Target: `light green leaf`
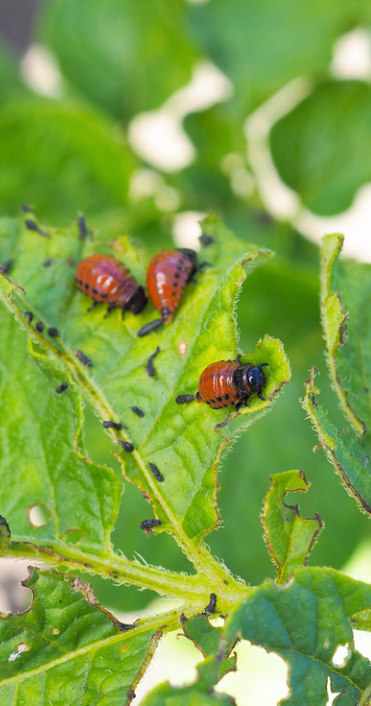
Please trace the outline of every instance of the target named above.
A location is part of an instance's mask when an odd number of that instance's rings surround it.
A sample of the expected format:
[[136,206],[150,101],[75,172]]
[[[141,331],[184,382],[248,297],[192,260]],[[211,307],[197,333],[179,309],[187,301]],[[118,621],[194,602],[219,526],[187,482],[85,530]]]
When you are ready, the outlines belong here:
[[[328,699],[327,683],[329,678],[332,691],[342,693],[335,702],[341,706],[356,706],[362,694],[371,681],[371,666],[369,661],[354,649],[352,621],[359,611],[369,609],[371,605],[371,586],[351,579],[331,569],[304,568],[296,571],[292,580],[282,587],[269,580],[257,588],[240,605],[227,621],[225,633],[228,640],[238,636],[281,656],[289,664],[289,676],[290,696],[279,703],[286,706],[326,706]],[[342,664],[340,659],[335,657],[338,646],[346,646],[347,651]]]
[[161,633],[159,618],[138,622],[133,630],[126,631],[116,618],[100,606],[90,586],[71,576],[31,569],[29,579],[22,584],[32,589],[33,596],[31,608],[22,613],[0,615],[0,698],[2,706],[20,706],[25,703],[39,704],[43,703],[76,705],[97,703],[118,706],[130,703],[138,683],[153,654]]
[[68,224],[81,210],[87,217],[125,205],[127,196],[129,179],[135,161],[126,146],[124,133],[96,112],[76,102],[59,102],[36,98],[25,101],[9,104],[0,112],[0,139],[2,147],[0,154],[0,198],[2,215],[17,214],[22,203],[34,205],[42,218],[50,218],[61,224]]
[[238,116],[244,119],[246,114],[292,80],[299,76],[322,76],[331,62],[334,41],[347,30],[370,20],[371,14],[367,0],[354,0],[350,3],[345,0],[331,0],[325,4],[317,0],[302,0],[299,11],[296,0],[287,0],[278,3],[273,0],[251,0],[247,3],[242,0],[216,0],[211,3],[191,4],[189,10],[195,32],[207,54],[227,75],[233,82],[235,90],[233,102]]
[[27,351],[27,337],[8,312],[0,308],[2,343],[0,352],[1,398],[6,401],[0,414],[1,438],[0,442],[1,478],[0,508],[12,531],[12,540],[47,544],[56,542],[67,548],[76,543],[81,551],[103,554],[110,551],[110,534],[118,512],[121,495],[120,483],[113,472],[106,467],[93,464],[86,459],[82,436],[82,403],[78,389],[73,386],[59,395],[55,390],[60,384],[69,380],[59,365],[36,349],[35,353],[44,362],[41,370]]
[[283,180],[298,193],[307,207],[316,213],[327,216],[344,211],[350,207],[357,190],[371,180],[371,143],[369,127],[371,116],[371,87],[366,83],[358,81],[337,81],[320,85],[297,106],[274,125],[270,139],[273,159]]
[[298,470],[293,470],[280,473],[271,477],[271,487],[265,499],[264,509],[262,519],[265,530],[265,537],[267,545],[273,559],[277,566],[277,583],[283,583],[289,579],[295,569],[305,564],[323,526],[320,516],[317,513],[315,519],[304,518],[300,515],[298,505],[292,506],[285,503],[286,495],[291,492],[306,492],[310,485],[307,481],[303,472]]
[[155,3],[148,3],[141,0],[122,2],[118,0],[105,0],[104,4],[96,0],[82,3],[77,0],[58,0],[43,8],[40,31],[42,40],[55,52],[63,72],[73,89],[118,117],[128,119],[138,112],[159,107],[176,89],[180,88],[189,81],[192,67],[197,55],[192,38],[188,30],[183,4],[180,0],[161,0]]
[[[236,357],[236,325],[233,314],[234,301],[247,273],[271,256],[269,251],[257,251],[234,238],[217,217],[213,216],[203,223],[204,231],[216,239],[206,254],[211,265],[196,285],[189,285],[172,325],[142,339],[136,336],[138,329],[157,315],[151,306],[139,317],[128,314],[123,322],[119,311],[114,311],[108,320],[102,319],[102,307],[87,315],[87,301],[73,284],[74,270],[64,264],[69,246],[75,255],[77,233],[50,230],[48,239],[19,225],[16,255],[10,276],[26,290],[26,295],[20,295],[5,278],[2,291],[4,300],[27,330],[33,341],[55,356],[74,382],[81,386],[102,421],[113,420],[127,426],[120,432],[110,430],[113,442],[128,441],[134,445],[134,453],[128,453],[116,445],[126,478],[138,485],[151,502],[156,516],[163,524],[158,530],[172,533],[189,558],[200,571],[204,571],[207,556],[207,578],[204,583],[189,579],[195,592],[208,596],[213,590],[224,591],[221,575],[225,573],[202,546],[203,537],[219,522],[215,498],[217,463],[226,444],[269,408],[281,387],[289,378],[289,367],[280,342],[266,336],[248,359],[257,362],[268,362],[265,402],[252,397],[249,406],[238,415],[225,409],[216,411],[196,402],[182,406],[174,403],[178,393],[196,392],[199,374],[212,361]],[[118,253],[141,282],[144,274],[136,253],[125,238],[118,241]],[[127,562],[111,555],[119,571],[136,571],[140,586],[148,572],[136,562]],[[26,308],[45,324],[44,335],[39,334],[22,314]],[[161,350],[155,360],[156,378],[148,378],[146,363],[158,345]],[[63,252],[61,266],[41,267],[44,258],[56,255]],[[108,566],[89,557],[89,567],[107,576]],[[86,369],[76,356],[75,350],[80,350],[91,359],[93,366]],[[182,587],[168,574],[168,589],[182,594]],[[14,224],[5,223],[5,243],[14,237]],[[149,463],[156,465],[165,481],[160,483],[151,473]],[[51,340],[46,331],[51,326],[59,328],[59,338]],[[83,256],[97,247],[85,240]],[[161,571],[151,573],[158,588],[161,584]],[[132,411],[133,406],[139,407],[146,415],[139,419]]]

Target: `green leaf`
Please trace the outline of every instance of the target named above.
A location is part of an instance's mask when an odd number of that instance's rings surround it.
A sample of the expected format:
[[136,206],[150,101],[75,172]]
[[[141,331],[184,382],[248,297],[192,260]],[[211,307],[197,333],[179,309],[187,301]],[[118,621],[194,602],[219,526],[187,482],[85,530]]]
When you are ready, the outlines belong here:
[[315,519],[304,518],[300,515],[298,505],[291,506],[285,503],[286,493],[295,492],[306,492],[310,485],[307,481],[303,472],[298,470],[293,470],[277,474],[271,477],[271,487],[265,499],[264,509],[262,519],[265,530],[265,537],[268,548],[273,559],[277,566],[277,583],[284,583],[292,574],[295,569],[305,564],[323,526],[320,516],[317,513]]
[[146,698],[142,701],[143,706],[233,706],[236,702],[232,697],[218,693],[208,693],[200,692],[195,686],[176,688],[166,683],[161,685],[148,694]]
[[349,493],[355,498],[361,509],[371,515],[371,481],[369,469],[370,457],[370,449],[369,436],[362,439],[356,439],[352,434],[339,432],[330,419],[328,412],[316,401],[319,390],[316,386],[314,380],[315,370],[312,370],[310,380],[306,382],[305,396],[302,400],[302,405],[306,411],[318,436],[319,442],[329,460],[333,465]]
[[318,435],[322,448],[349,491],[364,511],[371,514],[371,483],[369,469],[371,451],[370,440],[370,429],[371,419],[369,402],[371,383],[369,373],[371,363],[369,335],[369,296],[370,266],[339,260],[343,239],[340,235],[329,235],[324,238],[321,254],[321,311],[326,343],[331,380],[338,397],[343,412],[354,431],[345,434],[337,429],[331,421],[325,409],[317,403],[316,396],[319,391],[315,385],[313,369],[310,380],[306,384],[306,392],[302,403],[307,412]]
[[51,218],[63,224],[69,223],[82,210],[87,217],[99,214],[103,211],[123,206],[126,202],[129,179],[134,163],[133,157],[126,146],[124,134],[96,112],[80,104],[69,102],[62,103],[35,98],[31,100],[9,104],[0,112],[0,139],[2,146],[0,157],[0,198],[2,215],[18,213],[21,203],[33,204],[43,218]]
[[[269,363],[264,402],[253,397],[249,406],[238,414],[225,409],[214,411],[196,402],[182,406],[174,402],[179,393],[195,392],[201,372],[211,361],[236,357],[236,325],[233,315],[234,300],[247,273],[270,256],[269,251],[255,251],[252,245],[245,256],[246,245],[235,239],[216,216],[211,216],[203,225],[205,232],[214,237],[215,243],[206,251],[210,266],[196,286],[189,285],[172,325],[140,340],[136,335],[140,326],[156,317],[152,306],[139,318],[128,313],[123,323],[119,311],[115,310],[107,321],[102,319],[102,307],[87,315],[85,298],[75,290],[73,269],[55,268],[53,279],[40,264],[64,244],[66,256],[70,240],[79,236],[51,230],[49,239],[19,226],[17,252],[11,274],[15,282],[21,283],[27,294],[19,297],[6,279],[3,285],[3,298],[36,343],[55,355],[77,384],[82,387],[102,421],[115,420],[128,428],[111,434],[112,441],[129,441],[134,447],[133,454],[120,450],[119,455],[126,477],[137,485],[152,503],[156,517],[163,522],[159,530],[172,533],[189,558],[200,571],[205,571],[205,561],[209,562],[205,583],[193,582],[194,589],[206,596],[216,589],[224,591],[221,576],[225,572],[201,545],[204,537],[219,522],[215,499],[217,463],[226,444],[256,419],[265,413],[290,374],[281,343],[266,336],[247,360]],[[124,254],[125,262],[141,282],[144,278],[141,264],[126,238],[116,243]],[[57,326],[60,336],[53,344],[47,334],[39,335],[20,312],[30,310],[47,328]],[[148,378],[146,363],[158,345],[161,351],[155,359],[156,377]],[[112,558],[123,571],[123,565],[147,574],[137,562],[120,562],[117,556]],[[85,368],[75,355],[78,349],[91,359],[93,367]],[[160,483],[151,473],[149,463],[156,465],[165,481]],[[84,256],[96,248],[93,242],[84,241]],[[146,415],[140,419],[130,409],[137,405]],[[44,276],[48,276],[48,297],[44,295]],[[159,587],[161,571],[153,574]],[[100,561],[99,571],[107,574]],[[182,588],[176,583],[176,593]]]
[[337,395],[343,412],[357,434],[362,435],[371,430],[370,386],[371,350],[371,338],[369,321],[370,282],[371,266],[352,262],[347,262],[339,258],[343,243],[343,236],[335,234],[323,237],[321,252],[321,309],[322,323],[325,335],[329,369],[332,383]]
[[300,12],[296,0],[288,0],[278,3],[273,0],[250,0],[249,4],[242,0],[217,0],[212,3],[192,5],[189,10],[196,35],[210,58],[224,71],[234,84],[235,92],[233,102],[236,113],[242,118],[259,104],[296,77],[304,75],[319,76],[326,71],[331,60],[334,40],[351,28],[370,20],[370,7],[366,0],[355,0],[350,3],[345,0],[332,0],[324,5],[321,1],[305,0],[300,4]]
[[[281,656],[289,664],[289,685],[292,693],[280,703],[286,706],[325,706],[328,702],[327,682],[329,678],[332,691],[341,693],[337,700],[338,705],[356,706],[362,694],[371,681],[371,666],[369,661],[354,649],[352,622],[358,612],[371,607],[371,586],[351,579],[331,569],[314,569],[304,568],[296,571],[293,579],[283,586],[279,586],[274,582],[268,581],[257,588],[245,599],[227,621],[225,633],[228,640],[238,636]],[[347,653],[342,665],[334,657],[338,646],[347,646]]]
[[0,37],[0,105],[2,105],[17,95],[21,95],[25,90],[20,81],[18,63],[10,48],[4,40],[3,37]]
[[33,596],[31,608],[22,613],[0,615],[0,699],[4,706],[20,706],[25,703],[39,704],[44,703],[63,703],[73,706],[97,703],[121,706],[130,702],[134,695],[135,688],[153,654],[161,633],[159,618],[141,621],[132,631],[122,631],[123,627],[113,615],[100,607],[90,586],[77,579],[56,573],[30,569],[30,577],[23,584],[32,590]]
[[356,81],[337,81],[325,83],[319,86],[297,106],[274,125],[270,139],[273,158],[282,179],[299,194],[305,206],[316,213],[327,216],[344,211],[349,208],[358,189],[371,180],[371,142],[369,128],[371,117],[371,88],[367,83]]
[[140,1],[123,3],[118,0],[107,0],[103,4],[97,0],[82,3],[77,0],[58,0],[43,8],[40,31],[42,41],[48,45],[56,55],[63,72],[73,89],[118,117],[128,120],[136,113],[157,108],[176,90],[189,81],[193,64],[197,56],[184,14],[181,0],[161,0],[155,3]]
[[0,318],[2,341],[0,355],[1,377],[1,395],[6,402],[0,415],[2,433],[0,445],[1,469],[1,511],[11,528],[14,540],[45,544],[58,543],[66,548],[77,544],[80,550],[102,555],[110,550],[110,534],[118,512],[121,495],[120,483],[113,472],[106,467],[93,464],[86,459],[82,436],[82,403],[79,392],[74,386],[59,395],[55,388],[70,379],[53,360],[42,354],[39,347],[34,353],[44,364],[41,370],[27,351],[27,337],[10,314],[1,307]]

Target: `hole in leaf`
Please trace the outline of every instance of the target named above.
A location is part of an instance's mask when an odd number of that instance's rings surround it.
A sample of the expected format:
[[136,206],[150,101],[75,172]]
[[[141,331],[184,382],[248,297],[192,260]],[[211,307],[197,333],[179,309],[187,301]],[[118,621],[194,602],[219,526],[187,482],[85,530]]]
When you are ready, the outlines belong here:
[[52,518],[52,514],[49,508],[42,502],[36,503],[28,509],[28,517],[30,524],[34,527],[40,527],[45,525],[49,523]]
[[81,540],[84,534],[84,532],[78,529],[72,528],[66,532],[62,535],[62,539],[69,544],[76,546]]
[[272,653],[268,654],[263,648],[251,645],[248,641],[243,640],[236,646],[238,671],[228,673],[215,688],[216,692],[227,693],[234,697],[238,705],[241,706],[246,703],[246,694],[249,694],[249,704],[276,704],[289,695],[289,689],[287,683],[288,666],[281,657]]
[[348,643],[344,645],[338,645],[333,655],[332,660],[332,664],[336,667],[341,668],[345,666],[350,656],[350,647]]
[[178,348],[178,351],[179,355],[184,355],[187,353],[188,347],[187,341],[180,341]]
[[331,686],[331,681],[330,677],[328,677],[327,682],[327,691],[328,699],[326,703],[326,706],[332,706],[333,703],[335,699],[341,692],[333,692]]

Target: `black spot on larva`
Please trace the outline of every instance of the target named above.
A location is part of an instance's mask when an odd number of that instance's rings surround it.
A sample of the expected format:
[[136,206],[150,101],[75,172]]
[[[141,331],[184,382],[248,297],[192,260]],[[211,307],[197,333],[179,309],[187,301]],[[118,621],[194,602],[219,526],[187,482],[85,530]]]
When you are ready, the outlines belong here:
[[99,293],[97,292],[99,291],[95,288],[93,288],[92,292],[95,294]]
[[162,474],[156,465],[152,463],[148,463],[149,467],[155,479],[160,482],[164,482],[165,479],[164,478]]
[[87,290],[89,289],[89,284],[88,283],[84,283],[86,284],[84,285]]
[[119,439],[119,442],[122,448],[127,452],[133,452],[134,450],[134,446],[129,442]]
[[140,523],[140,528],[145,531],[147,531],[147,532],[151,530],[155,527],[163,525],[161,521],[157,519],[148,519],[150,520],[145,520]]
[[119,431],[123,429],[123,425],[121,423],[117,423],[112,421],[103,421],[103,428],[108,429],[108,428],[112,428]]
[[41,333],[43,332],[44,328],[44,324],[41,322],[37,322],[35,327],[38,332]]
[[211,593],[210,595],[210,599],[209,604],[205,607],[204,612],[208,615],[215,613],[216,607],[216,602],[217,598],[215,593]]
[[174,275],[175,278],[179,278],[180,276],[180,275],[177,271]]
[[142,410],[135,406],[131,407],[131,409],[135,415],[136,414],[139,417],[144,417],[144,412]]
[[225,393],[224,394],[224,398],[225,400],[229,400],[229,394]]
[[174,287],[178,287],[178,283],[176,282],[174,282],[173,285]]
[[103,298],[107,298],[108,294],[107,296],[107,293],[102,293],[101,296]]
[[221,402],[222,401],[222,397],[218,396],[216,397],[216,401]]
[[68,389],[69,385],[65,382],[63,383],[57,387],[55,391],[59,394],[63,392],[67,389]]
[[85,366],[89,367],[93,367],[93,363],[81,350],[77,349],[76,349],[75,353],[77,357]]

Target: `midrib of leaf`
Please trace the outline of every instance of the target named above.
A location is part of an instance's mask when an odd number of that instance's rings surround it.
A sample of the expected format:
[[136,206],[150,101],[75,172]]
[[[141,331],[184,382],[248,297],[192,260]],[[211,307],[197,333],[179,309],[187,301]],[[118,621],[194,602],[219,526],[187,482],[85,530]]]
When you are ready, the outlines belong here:
[[[41,666],[28,671],[22,671],[18,674],[12,677],[0,681],[0,688],[18,683],[28,678],[34,677],[67,662],[71,661],[78,657],[89,653],[93,654],[99,649],[130,640],[132,636],[131,631],[127,631],[98,641],[72,651],[68,651],[64,655],[49,662]],[[169,632],[179,627],[181,611],[170,611],[159,616],[141,620],[139,625],[133,629],[135,636],[153,630],[155,635],[159,630]],[[24,630],[36,635],[40,638],[46,639],[44,635],[40,635],[25,625]],[[18,616],[17,618],[17,625],[21,626]]]
[[[62,342],[58,339],[62,351],[38,334],[25,319],[20,308],[10,295],[18,288],[3,275],[1,280],[6,280],[8,293],[1,293],[4,302],[33,341],[64,363],[102,418],[115,417],[114,413],[105,398],[87,377],[84,368],[77,359],[71,357]],[[174,526],[179,529],[179,533],[174,535],[176,540],[196,569],[201,576],[195,577],[198,582],[203,581],[205,586],[204,576],[208,578],[207,584],[213,587],[209,592],[202,590],[201,595],[209,595],[212,590],[216,589],[221,598],[225,593],[225,600],[230,601],[232,583],[234,594],[240,597],[246,595],[247,588],[241,581],[237,581],[224,567],[215,560],[207,549],[203,546],[198,550],[184,533],[178,522],[174,517]],[[162,570],[153,574],[152,566],[143,568],[138,562],[130,562],[125,559],[118,562],[121,566],[120,571],[121,575],[118,579],[126,580],[130,577],[132,583],[151,588],[160,588],[162,594],[165,579],[170,579],[169,584],[172,588],[166,595],[178,595],[184,598],[184,586],[179,585],[179,576]],[[89,570],[99,569],[95,572],[104,575],[112,576],[107,565],[102,574],[102,563],[101,559],[97,562],[95,557],[89,562],[90,555],[83,553],[80,560],[78,551],[68,552],[63,551],[63,559],[59,553],[61,547],[57,545],[55,555],[63,562],[65,558],[69,564],[74,563],[76,557],[80,570],[82,563]],[[172,512],[167,509],[167,505],[158,492],[142,458],[138,451],[134,451],[135,457],[139,467],[153,489],[154,494],[171,518]],[[22,556],[22,548],[36,546],[31,543],[21,542],[18,546],[18,553]],[[47,548],[38,547],[39,554],[45,556],[49,555]],[[132,570],[129,574],[121,569],[129,564]],[[125,440],[130,440],[123,429],[119,434]],[[140,576],[133,577],[136,569],[140,569]],[[229,586],[228,595],[225,591],[225,580]],[[110,560],[114,558],[117,563],[118,558],[112,553]],[[199,602],[200,592],[197,592]],[[174,583],[174,576],[178,579]]]

